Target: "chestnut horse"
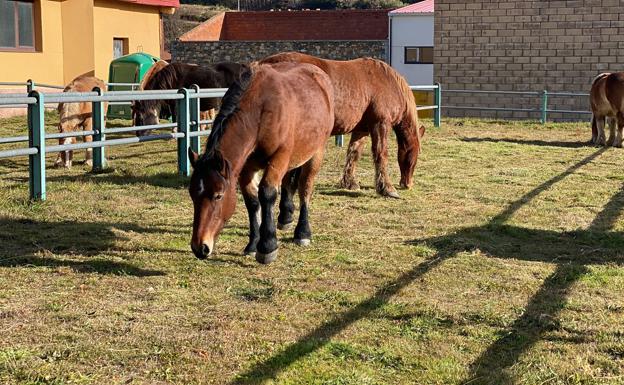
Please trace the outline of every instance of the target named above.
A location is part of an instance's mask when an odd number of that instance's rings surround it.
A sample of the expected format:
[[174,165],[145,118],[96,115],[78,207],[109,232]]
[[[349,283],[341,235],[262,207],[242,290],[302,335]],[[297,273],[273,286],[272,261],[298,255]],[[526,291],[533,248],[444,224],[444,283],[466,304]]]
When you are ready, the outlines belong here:
[[[153,73],[145,83],[143,89],[148,90],[156,90],[188,88],[195,84],[202,88],[227,88],[238,78],[241,70],[247,66],[237,63],[224,62],[209,66],[201,66],[184,63],[174,63],[164,66]],[[167,106],[171,114],[175,116],[176,106],[176,100],[165,101],[161,100],[144,100],[133,102],[132,108],[133,122],[135,126],[159,124],[158,118],[162,107]],[[202,98],[200,102],[200,111],[208,111],[219,107],[220,98]],[[146,130],[136,130],[137,137],[148,134]]]
[[[59,132],[64,133],[75,131],[88,131],[92,130],[92,102],[74,102],[72,103],[58,103],[59,123]],[[106,84],[101,80],[95,77],[82,75],[76,78],[66,86],[63,92],[91,92],[95,87],[99,87],[102,91],[106,91]],[[72,165],[73,155],[73,150],[60,152],[55,162],[55,166],[59,167],[63,166],[69,169]],[[76,137],[59,138],[59,145],[76,143]],[[92,149],[86,149],[85,165],[92,165]],[[92,142],[92,135],[83,136],[85,142]],[[104,103],[104,112],[107,108],[107,103]]]
[[[294,234],[295,243],[306,246],[311,240],[311,231],[308,219],[308,210],[315,177],[321,165],[326,145],[334,124],[334,104],[333,87],[327,74],[315,66],[307,64],[278,63],[273,65],[254,65],[242,72],[240,80],[232,85],[225,95],[208,140],[205,153],[199,156],[189,149],[189,156],[194,169],[190,181],[189,192],[194,204],[194,215],[191,247],[197,258],[204,259],[213,252],[215,240],[234,211],[236,202],[236,181],[238,180],[248,212],[250,225],[249,242],[245,249],[246,255],[255,255],[257,262],[268,264],[277,258],[278,248],[273,210],[281,183],[288,171],[297,169],[300,204],[300,214]],[[257,177],[260,171],[264,171],[260,182]]]
[[[419,124],[414,96],[404,78],[392,68],[382,61],[370,58],[364,58],[346,61],[327,60],[296,52],[287,52],[269,56],[259,63],[293,62],[314,64],[327,73],[333,84],[335,97],[335,120],[332,135],[352,133],[347,155],[341,186],[348,189],[358,189],[359,185],[355,177],[356,164],[361,155],[365,138],[370,134],[373,142],[372,148],[376,171],[375,182],[376,190],[380,195],[399,198],[387,173],[387,137],[391,128],[395,131],[398,143],[398,159],[401,172],[401,187],[411,188],[413,174],[420,150],[421,138],[424,133],[424,127]],[[287,190],[283,195],[290,195]]]
[[[590,95],[590,101],[592,113],[592,143],[607,146],[612,145],[616,147],[622,147],[622,131],[624,127],[624,72],[616,73],[603,73],[599,75],[593,80]],[[610,135],[607,141],[604,129],[608,122],[610,130]],[[617,124],[617,132],[614,126]]]

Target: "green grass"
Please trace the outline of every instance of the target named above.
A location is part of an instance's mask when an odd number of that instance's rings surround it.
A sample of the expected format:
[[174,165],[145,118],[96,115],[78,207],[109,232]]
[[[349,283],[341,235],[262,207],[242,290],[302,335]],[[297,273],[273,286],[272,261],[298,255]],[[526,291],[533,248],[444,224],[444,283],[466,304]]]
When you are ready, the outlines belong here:
[[[48,201],[29,203],[25,158],[0,160],[0,384],[603,384],[624,384],[624,221],[621,214],[624,203],[624,150],[588,147],[589,124],[548,124],[448,119],[440,130],[428,127],[412,191],[400,191],[402,200],[382,199],[373,192],[373,169],[368,148],[357,171],[363,187],[358,193],[336,189],[346,152],[330,143],[311,206],[313,242],[309,249],[294,246],[291,233],[279,232],[280,258],[267,267],[241,255],[247,236],[247,220],[242,202],[217,243],[217,255],[206,261],[195,260],[189,248],[193,207],[186,191],[187,179],[177,176],[174,141],[108,148],[111,171],[95,175],[78,163],[70,170],[48,168]],[[0,136],[23,134],[24,118],[0,120]],[[393,180],[398,181],[394,143],[389,161]],[[56,117],[48,114],[52,132]],[[73,158],[78,162],[85,156],[79,151]]]

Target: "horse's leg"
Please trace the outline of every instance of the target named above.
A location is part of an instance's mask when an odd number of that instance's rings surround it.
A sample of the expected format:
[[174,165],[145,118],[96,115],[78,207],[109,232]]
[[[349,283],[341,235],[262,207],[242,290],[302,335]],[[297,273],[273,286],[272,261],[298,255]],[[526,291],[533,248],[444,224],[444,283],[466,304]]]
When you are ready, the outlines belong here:
[[376,123],[371,131],[372,148],[375,166],[375,182],[376,190],[380,195],[395,198],[399,198],[399,196],[391,182],[387,172],[388,148],[388,143],[387,139],[391,126],[389,122],[384,121],[380,121]]
[[284,150],[275,154],[269,161],[270,167],[266,168],[261,182],[259,188],[259,196],[261,211],[260,239],[257,247],[256,260],[261,263],[268,264],[274,261],[277,257],[278,253],[278,249],[275,220],[273,210],[278,194],[278,189],[281,185],[283,178],[287,171],[290,154]]
[[361,156],[363,148],[368,132],[366,131],[353,131],[352,133],[347,151],[346,162],[344,168],[343,175],[339,187],[351,190],[356,190],[360,188],[359,184],[355,176],[356,165]]
[[[89,166],[93,166],[92,156],[93,158],[93,150],[92,148],[88,148],[87,150],[86,148],[85,160],[85,164]],[[83,128],[83,130],[87,131],[91,131],[92,129],[92,122],[93,122],[92,118],[87,118],[84,123]],[[88,136],[83,136],[83,139],[85,143],[89,143],[93,141],[93,139],[92,135],[86,135]]]
[[281,230],[287,230],[293,222],[293,215],[295,208],[293,197],[296,190],[301,170],[301,167],[288,172],[284,177],[281,187],[281,193],[279,207],[278,223],[277,228]]
[[[615,131],[615,133],[615,139],[613,145],[615,147],[621,148],[622,146],[622,131],[624,127],[624,116],[622,112],[618,112],[616,117],[617,121],[616,122],[612,121],[616,119],[614,119],[610,122],[611,126],[611,132]],[[617,123],[617,130],[616,132],[615,130],[615,126]]]
[[591,123],[592,135],[590,143],[593,144],[597,144],[598,140],[597,120],[595,115],[593,113],[592,116]]
[[597,136],[597,140],[596,144],[600,146],[600,145],[604,146],[606,145],[606,141],[604,129],[606,118],[607,117],[596,117]]
[[295,227],[294,238],[295,243],[301,246],[306,246],[310,244],[312,234],[308,218],[308,209],[314,185],[314,180],[321,167],[324,153],[324,148],[321,148],[302,168],[299,184],[300,213],[297,226]]
[[260,202],[258,196],[258,192],[259,172],[249,168],[244,168],[239,177],[239,184],[249,216],[249,241],[244,250],[244,254],[248,256],[256,256],[257,246],[260,237],[260,221],[261,217]]

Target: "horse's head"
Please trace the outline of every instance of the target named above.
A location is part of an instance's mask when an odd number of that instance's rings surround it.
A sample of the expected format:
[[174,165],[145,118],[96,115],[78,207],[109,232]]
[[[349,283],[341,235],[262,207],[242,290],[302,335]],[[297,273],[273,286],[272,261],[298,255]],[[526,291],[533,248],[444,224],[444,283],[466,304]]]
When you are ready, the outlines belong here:
[[[159,124],[160,104],[156,101],[136,101],[132,103],[132,117],[134,126],[139,126]],[[137,130],[136,135],[140,137],[148,134],[150,132],[147,130]]]
[[398,153],[398,159],[401,175],[401,179],[400,184],[402,188],[410,189],[413,184],[413,175],[414,171],[420,151],[421,144],[420,142],[425,132],[425,128],[422,124],[418,129],[418,134],[413,130],[411,130],[401,133],[397,131],[397,135],[411,136],[406,140],[399,140]]
[[216,239],[227,221],[234,213],[236,202],[236,193],[235,188],[236,184],[230,180],[231,171],[229,162],[223,158],[217,150],[213,156],[199,158],[198,154],[189,149],[189,157],[193,167],[193,171],[190,182],[189,191],[194,207],[193,231],[191,243],[191,248],[197,258],[205,259],[213,252]]

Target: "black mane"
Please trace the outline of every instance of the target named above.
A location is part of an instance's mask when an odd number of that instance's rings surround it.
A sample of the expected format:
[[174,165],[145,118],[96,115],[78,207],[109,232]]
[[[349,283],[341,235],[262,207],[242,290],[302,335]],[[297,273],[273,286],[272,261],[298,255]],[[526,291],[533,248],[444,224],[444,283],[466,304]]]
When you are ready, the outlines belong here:
[[210,160],[218,149],[219,142],[225,131],[228,121],[238,110],[240,102],[252,79],[252,72],[250,68],[245,66],[241,70],[239,78],[229,88],[222,99],[220,110],[213,123],[211,132],[208,138],[205,152],[202,156],[202,160]]

